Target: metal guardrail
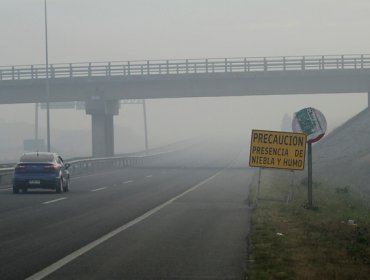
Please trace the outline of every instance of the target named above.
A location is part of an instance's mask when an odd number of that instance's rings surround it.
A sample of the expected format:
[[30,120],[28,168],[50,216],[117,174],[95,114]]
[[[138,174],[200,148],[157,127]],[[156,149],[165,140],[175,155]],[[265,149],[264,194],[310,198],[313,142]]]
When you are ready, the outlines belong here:
[[[103,77],[166,75],[176,75],[206,73],[258,72],[265,71],[286,71],[309,70],[331,70],[366,69],[370,69],[370,55],[366,54],[360,54],[358,55],[295,56],[243,58],[224,58],[168,60],[127,61],[123,62],[94,62],[80,63],[58,64],[49,64],[49,78]],[[0,80],[13,80],[46,79],[46,68],[44,64],[33,65],[5,66],[0,67]]]
[[14,168],[1,168],[0,171],[0,186],[10,184],[11,180],[14,170]]
[[[150,163],[151,160],[156,159],[156,160],[160,157],[176,151],[171,151],[142,156],[129,156],[121,157],[99,158],[79,159],[81,160],[66,161],[71,165],[69,169],[71,176],[76,176],[84,174],[92,173],[109,169],[116,169],[128,167],[134,167],[142,165],[146,163]],[[10,167],[6,168],[0,168],[0,185],[6,185],[11,184],[12,176],[13,178],[14,167]]]

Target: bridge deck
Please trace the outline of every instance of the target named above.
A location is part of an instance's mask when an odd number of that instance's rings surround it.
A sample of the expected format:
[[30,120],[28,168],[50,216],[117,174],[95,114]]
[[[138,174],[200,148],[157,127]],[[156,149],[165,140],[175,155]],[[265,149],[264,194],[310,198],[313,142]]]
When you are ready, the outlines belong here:
[[[289,71],[312,70],[337,70],[360,69],[370,69],[370,55],[360,54],[362,55],[339,55],[317,56],[295,56],[277,57],[237,58],[207,59],[160,60],[137,61],[115,62],[97,62],[58,64],[49,64],[49,78],[99,77],[110,76],[125,76],[172,75],[208,73],[258,72],[265,71]],[[4,66],[0,67],[0,81],[8,80],[39,79],[45,79],[47,74],[46,67],[43,63],[38,65]]]

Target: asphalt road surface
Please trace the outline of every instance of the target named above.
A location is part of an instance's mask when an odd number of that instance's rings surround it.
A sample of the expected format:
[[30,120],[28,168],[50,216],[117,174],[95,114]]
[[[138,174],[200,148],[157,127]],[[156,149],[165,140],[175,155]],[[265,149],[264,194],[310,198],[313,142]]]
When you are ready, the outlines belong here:
[[246,239],[249,227],[249,211],[247,203],[248,189],[252,176],[252,170],[247,168],[247,151],[237,142],[203,142],[178,152],[174,153],[148,166],[107,171],[73,178],[69,193],[56,194],[52,191],[35,190],[28,193],[15,195],[7,187],[0,189],[0,279],[244,279],[246,267],[247,249]]

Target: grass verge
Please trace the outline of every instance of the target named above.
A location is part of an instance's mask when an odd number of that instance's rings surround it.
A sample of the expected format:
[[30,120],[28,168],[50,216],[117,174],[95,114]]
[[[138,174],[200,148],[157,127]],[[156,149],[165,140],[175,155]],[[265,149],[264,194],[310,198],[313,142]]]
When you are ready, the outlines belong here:
[[[255,179],[252,185],[250,197],[250,203],[254,206],[252,211],[248,268],[248,279],[357,279],[370,279],[370,212],[369,207],[365,200],[353,193],[350,186],[332,186],[315,182],[313,192],[313,199],[314,209],[305,208],[307,197],[306,185],[291,172],[270,170],[262,170],[259,200],[255,200],[257,193],[258,178]],[[290,192],[292,200],[287,204],[287,197]]]

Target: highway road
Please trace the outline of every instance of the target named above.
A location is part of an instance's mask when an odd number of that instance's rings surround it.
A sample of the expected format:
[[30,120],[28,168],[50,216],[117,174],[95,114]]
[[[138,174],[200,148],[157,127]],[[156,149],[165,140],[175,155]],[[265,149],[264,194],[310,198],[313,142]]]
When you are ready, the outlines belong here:
[[149,165],[136,168],[128,168],[86,175],[72,178],[70,192],[59,194],[49,191],[35,190],[28,193],[15,195],[7,188],[0,189],[0,279],[245,279],[247,244],[246,239],[249,227],[249,209],[246,202],[253,171],[247,167],[247,146],[234,141],[203,141]]

